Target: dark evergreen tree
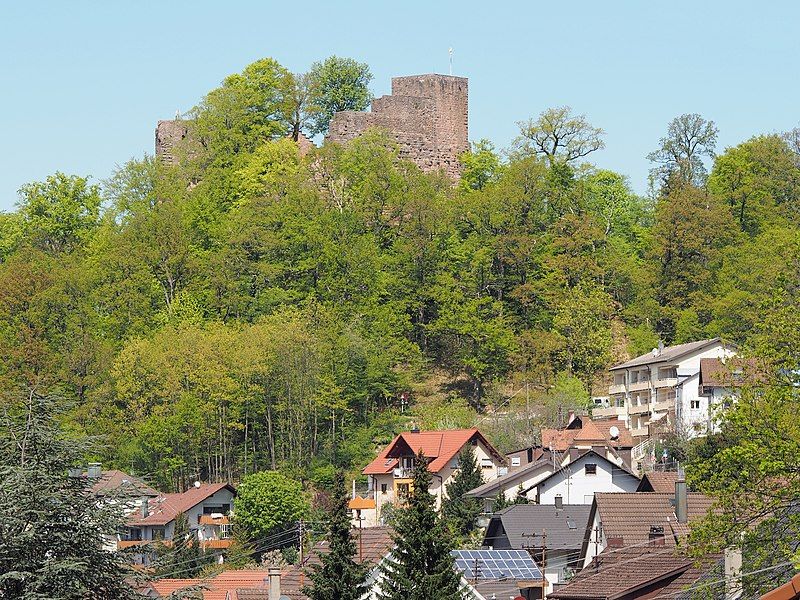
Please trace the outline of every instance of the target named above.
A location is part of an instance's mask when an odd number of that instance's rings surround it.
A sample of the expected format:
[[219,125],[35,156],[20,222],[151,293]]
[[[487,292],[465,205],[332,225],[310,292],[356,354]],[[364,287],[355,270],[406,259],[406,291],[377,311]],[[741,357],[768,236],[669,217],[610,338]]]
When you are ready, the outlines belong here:
[[447,497],[444,501],[442,506],[443,514],[458,534],[466,535],[475,529],[477,519],[481,512],[482,508],[480,499],[466,496],[467,492],[483,484],[483,477],[474,452],[471,446],[465,446],[458,455],[459,469],[446,488]]
[[333,493],[333,506],[327,530],[329,546],[329,552],[320,556],[321,563],[312,565],[309,574],[311,584],[302,591],[312,600],[358,600],[365,593],[366,567],[355,559],[357,551],[356,544],[351,533],[350,514],[348,506],[349,498],[345,489],[344,474],[340,472],[336,476]]
[[120,515],[113,506],[101,503],[89,492],[89,482],[78,468],[88,448],[84,443],[68,437],[59,424],[62,413],[57,399],[30,392],[15,397],[0,409],[0,514],[4,515],[0,523],[0,598],[31,600],[58,599],[83,600],[89,598],[94,600],[142,598],[125,580],[134,573],[122,563],[122,555],[105,549],[106,535],[115,535],[121,524]]
[[386,600],[450,600],[464,597],[459,575],[454,568],[454,560],[450,553],[454,546],[451,534],[443,518],[438,515],[435,509],[435,498],[429,492],[431,477],[425,457],[421,453],[417,456],[413,476],[413,488],[409,494],[408,505],[396,512],[393,539],[395,547],[390,556],[380,564],[381,584],[380,597]]
[[184,513],[179,513],[176,517],[171,544],[163,543],[158,544],[156,551],[155,572],[158,577],[166,577],[191,578],[198,574],[209,561],[204,557],[199,545],[199,541],[190,529],[188,519]]

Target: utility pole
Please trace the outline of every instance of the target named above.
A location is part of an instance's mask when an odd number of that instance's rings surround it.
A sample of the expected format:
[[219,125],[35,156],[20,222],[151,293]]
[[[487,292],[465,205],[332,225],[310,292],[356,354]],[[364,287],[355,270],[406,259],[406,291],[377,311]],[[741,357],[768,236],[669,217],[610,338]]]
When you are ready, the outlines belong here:
[[599,531],[598,527],[595,527],[594,530],[595,537],[594,544],[595,552],[594,556],[595,568],[597,568],[599,564],[599,562],[597,559],[598,555],[599,537]]
[[546,595],[547,581],[545,573],[546,569],[547,534],[546,529],[542,529],[542,549],[540,569],[542,576],[542,581],[541,585],[542,589],[541,596],[542,600],[546,600]]

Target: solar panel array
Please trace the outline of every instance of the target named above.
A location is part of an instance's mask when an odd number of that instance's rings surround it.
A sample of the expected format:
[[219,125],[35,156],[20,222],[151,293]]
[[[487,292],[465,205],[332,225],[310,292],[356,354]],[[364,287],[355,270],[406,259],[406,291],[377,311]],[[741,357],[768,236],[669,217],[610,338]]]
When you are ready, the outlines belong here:
[[498,579],[531,580],[542,579],[542,573],[527,551],[521,550],[456,550],[451,552],[455,560],[456,568],[463,573],[464,577],[469,580],[491,580]]

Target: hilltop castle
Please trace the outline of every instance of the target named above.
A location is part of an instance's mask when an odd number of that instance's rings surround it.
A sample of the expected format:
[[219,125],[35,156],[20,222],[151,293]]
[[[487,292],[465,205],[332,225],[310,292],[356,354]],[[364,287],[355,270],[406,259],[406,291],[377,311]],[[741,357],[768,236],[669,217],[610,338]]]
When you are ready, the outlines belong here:
[[[343,143],[351,140],[373,127],[387,131],[398,143],[401,157],[411,160],[426,172],[442,170],[453,179],[459,179],[461,172],[460,155],[469,150],[468,133],[468,78],[432,74],[392,78],[392,94],[373,99],[370,112],[346,111],[336,113],[332,119],[326,141]],[[175,163],[174,146],[189,135],[189,121],[167,120],[158,122],[156,132],[156,156],[168,164]]]
[[327,140],[335,142],[346,142],[356,137],[372,126],[387,130],[399,144],[401,156],[414,162],[424,171],[444,170],[450,176],[457,179],[461,172],[460,155],[469,150],[468,133],[468,78],[432,74],[392,78],[392,95],[375,98],[372,103],[371,112],[348,111],[336,113],[331,122]]

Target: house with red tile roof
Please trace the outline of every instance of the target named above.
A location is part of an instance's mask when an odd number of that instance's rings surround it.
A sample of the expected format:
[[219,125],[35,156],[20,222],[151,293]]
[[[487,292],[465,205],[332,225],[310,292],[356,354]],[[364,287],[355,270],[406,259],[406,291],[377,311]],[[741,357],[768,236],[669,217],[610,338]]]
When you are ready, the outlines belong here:
[[380,522],[383,507],[402,503],[411,489],[412,481],[411,477],[417,454],[421,451],[427,460],[427,467],[433,475],[430,491],[436,498],[437,508],[446,496],[446,488],[458,470],[458,454],[465,447],[472,447],[485,482],[498,477],[505,466],[505,458],[488,441],[477,428],[455,430],[425,431],[415,430],[401,433],[394,438],[362,472],[368,477],[370,497],[375,501],[374,515],[367,514],[362,509],[362,518],[373,518]]
[[[182,493],[161,494],[154,497],[143,497],[136,509],[129,513],[126,519],[124,532],[118,543],[118,548],[142,545],[159,540],[170,541],[174,535],[175,521],[179,514],[185,514],[191,531],[203,548],[221,549],[230,546],[230,531],[229,518],[237,490],[229,483],[202,484],[198,483]],[[147,555],[141,555],[142,562],[147,562]]]

